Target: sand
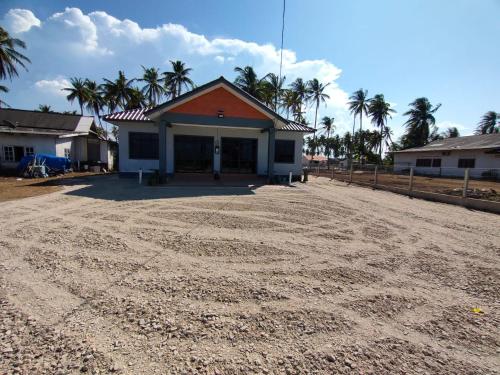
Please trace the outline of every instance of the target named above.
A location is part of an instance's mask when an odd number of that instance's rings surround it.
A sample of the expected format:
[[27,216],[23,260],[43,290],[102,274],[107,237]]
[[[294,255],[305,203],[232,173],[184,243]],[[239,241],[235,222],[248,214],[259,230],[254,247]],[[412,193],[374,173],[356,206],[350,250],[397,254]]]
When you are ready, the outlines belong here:
[[99,373],[148,374],[183,373],[232,374],[262,373],[463,374],[495,374],[500,372],[500,265],[500,216],[449,205],[429,202],[318,178],[295,187],[264,186],[253,189],[210,187],[139,187],[134,180],[120,180],[114,175],[73,181],[73,185],[47,195],[0,203],[0,373]]

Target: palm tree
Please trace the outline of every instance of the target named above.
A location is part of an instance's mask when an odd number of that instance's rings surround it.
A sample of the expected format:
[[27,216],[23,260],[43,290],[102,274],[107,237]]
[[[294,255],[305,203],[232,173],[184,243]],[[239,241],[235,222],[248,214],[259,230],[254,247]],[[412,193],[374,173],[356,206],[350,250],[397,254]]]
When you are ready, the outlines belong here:
[[166,91],[162,84],[164,79],[159,78],[159,69],[153,67],[147,68],[141,65],[143,69],[143,77],[137,80],[145,83],[145,85],[141,91],[148,100],[148,104],[152,106],[156,106],[166,92]]
[[327,138],[330,138],[330,132],[335,129],[336,126],[334,124],[334,117],[330,117],[326,116],[322,118],[321,123],[323,125],[323,129],[325,130],[327,134]]
[[483,115],[481,119],[475,132],[477,134],[486,134],[497,133],[500,131],[498,126],[497,128],[497,124],[500,120],[500,115],[494,111],[489,111],[484,115]]
[[456,128],[458,127],[449,127],[442,135],[443,138],[453,138],[460,137],[460,134],[458,129]]
[[261,100],[262,83],[267,77],[266,75],[263,79],[258,79],[257,75],[254,70],[252,66],[246,66],[243,68],[239,67],[235,67],[234,70],[238,75],[235,79],[234,83],[241,89],[254,97]]
[[367,116],[368,115],[370,99],[368,97],[368,90],[359,89],[350,96],[348,104],[350,112],[354,115],[353,134],[355,130],[355,120],[356,116],[359,116],[360,127],[359,127],[361,138],[360,137],[361,148],[360,152],[362,157],[364,153],[364,144],[362,128],[362,121],[363,115]]
[[405,124],[407,129],[405,134],[402,138],[403,148],[423,146],[429,142],[432,134],[435,133],[435,121],[434,113],[440,108],[441,104],[433,106],[426,97],[420,97],[408,105],[412,108],[403,114],[410,117]]
[[[9,91],[8,87],[1,85],[0,86],[0,92],[8,93],[7,92]],[[9,107],[9,105],[7,103],[0,99],[0,109],[2,106]]]
[[40,104],[36,110],[36,111],[40,112],[47,113],[53,112],[50,105]]
[[131,84],[133,83],[133,80],[128,80],[125,75],[123,71],[118,71],[118,78],[114,81],[104,78],[104,82],[102,85],[102,91],[104,99],[108,108],[111,113],[118,107],[125,109],[129,100],[131,96],[132,90]]
[[307,85],[308,85],[309,95],[308,99],[316,105],[315,112],[315,117],[314,128],[316,131],[317,123],[317,116],[320,103],[326,103],[326,99],[330,98],[328,94],[324,93],[325,88],[331,83],[324,85],[318,81],[315,77],[314,79],[310,80]]
[[146,107],[148,105],[147,100],[147,99],[142,92],[138,87],[132,87],[129,92],[129,97],[125,107],[126,111],[127,110]]
[[16,64],[26,69],[26,63],[31,63],[30,59],[17,51],[18,48],[25,49],[27,45],[22,40],[10,37],[7,31],[0,27],[0,79],[12,78],[14,76],[18,76]]
[[386,126],[388,118],[392,118],[391,114],[397,112],[391,108],[390,104],[386,102],[383,94],[377,94],[370,101],[368,109],[368,112],[371,117],[371,120],[374,125],[379,128],[379,158],[382,162],[382,156],[383,142],[385,139],[387,143],[387,136],[390,141],[390,131]]
[[175,98],[181,94],[183,86],[187,89],[193,89],[195,85],[193,81],[188,77],[192,69],[186,67],[184,62],[178,60],[176,61],[170,61],[172,67],[172,71],[163,73],[165,76],[165,87],[170,90],[173,98]]
[[297,104],[296,113],[303,114],[302,107],[306,105],[310,94],[309,86],[304,82],[302,78],[298,78],[293,82],[292,82],[290,86],[292,91],[295,93]]
[[267,91],[272,95],[268,95],[272,98],[270,105],[269,105],[274,111],[278,111],[278,105],[282,97],[284,92],[283,88],[286,77],[281,77],[281,78],[277,75],[273,73],[268,73],[262,81],[263,86],[265,91]]
[[80,112],[83,116],[83,107],[86,102],[88,98],[88,92],[84,80],[80,78],[70,78],[71,87],[63,88],[62,91],[67,91],[70,93],[66,97],[71,104],[76,99],[80,107]]
[[101,130],[105,133],[107,138],[107,132],[105,132],[102,123],[100,113],[104,108],[106,103],[102,95],[101,87],[94,81],[87,79],[85,81],[85,86],[87,90],[87,95],[86,106],[87,110],[94,114],[98,119]]

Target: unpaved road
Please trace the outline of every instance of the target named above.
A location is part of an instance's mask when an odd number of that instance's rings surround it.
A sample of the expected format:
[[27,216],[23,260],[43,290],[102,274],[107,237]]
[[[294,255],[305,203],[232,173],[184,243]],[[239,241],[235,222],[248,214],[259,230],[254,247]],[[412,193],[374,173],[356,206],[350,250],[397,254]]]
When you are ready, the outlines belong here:
[[[0,203],[0,373],[127,373],[131,374],[180,373],[239,374],[255,373],[492,374],[500,372],[500,291],[500,216],[348,185],[320,178],[294,188],[267,185],[254,190],[243,188],[190,188],[138,187],[135,182],[111,176],[80,180],[54,194]],[[484,313],[473,314],[472,307],[480,307]]]

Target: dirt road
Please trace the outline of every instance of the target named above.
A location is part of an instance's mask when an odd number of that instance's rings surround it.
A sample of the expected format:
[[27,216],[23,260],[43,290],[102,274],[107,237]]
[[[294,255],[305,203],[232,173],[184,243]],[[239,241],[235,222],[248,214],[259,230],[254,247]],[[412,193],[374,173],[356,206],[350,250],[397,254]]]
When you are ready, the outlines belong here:
[[237,374],[251,373],[494,374],[500,372],[500,265],[500,216],[494,215],[333,182],[321,178],[297,187],[221,188],[139,187],[134,182],[112,176],[84,179],[53,194],[0,203],[0,373],[125,373],[129,374],[182,373]]

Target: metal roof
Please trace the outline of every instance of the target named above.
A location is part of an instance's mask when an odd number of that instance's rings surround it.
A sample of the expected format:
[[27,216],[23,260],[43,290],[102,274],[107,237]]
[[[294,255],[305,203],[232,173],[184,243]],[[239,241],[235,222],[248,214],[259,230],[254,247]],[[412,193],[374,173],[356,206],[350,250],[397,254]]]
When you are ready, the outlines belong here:
[[305,125],[288,120],[285,121],[287,121],[286,125],[281,128],[276,129],[279,131],[289,131],[308,132],[315,132],[315,129],[312,128]]
[[49,113],[27,110],[0,108],[0,126],[7,128],[16,129],[27,128],[32,129],[31,132],[51,130],[67,132],[77,132],[88,133],[94,120],[93,116],[86,116],[57,113]]
[[494,134],[476,135],[443,139],[434,141],[424,146],[394,152],[398,153],[424,152],[437,151],[469,150],[478,149],[491,149],[500,148],[500,133],[492,133]]
[[146,108],[141,108],[123,111],[110,114],[104,116],[103,119],[106,121],[131,121],[138,122],[136,121],[143,122],[152,122],[152,120],[147,117],[144,113],[153,107],[144,107]]

